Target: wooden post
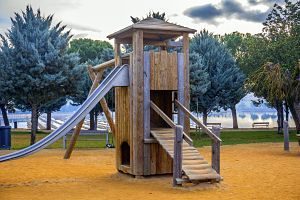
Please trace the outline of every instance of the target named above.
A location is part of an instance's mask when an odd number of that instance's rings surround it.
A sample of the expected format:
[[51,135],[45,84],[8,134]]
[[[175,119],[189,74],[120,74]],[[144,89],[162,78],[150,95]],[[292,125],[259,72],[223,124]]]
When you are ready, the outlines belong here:
[[288,121],[284,121],[283,123],[284,135],[284,149],[285,151],[289,151],[289,132],[288,127],[289,129]]
[[[188,110],[190,107],[190,92],[189,73],[189,37],[188,33],[184,33],[183,36],[183,53],[184,59],[183,57],[184,65],[184,75],[183,73],[184,79],[184,104],[183,104]],[[188,116],[185,116],[184,119],[184,132],[189,135],[190,127],[190,120]]]
[[182,150],[183,132],[183,127],[179,125],[176,125],[174,132],[174,147],[173,166],[173,187],[182,185],[177,183],[179,182],[177,180],[182,178]]
[[[150,75],[151,77],[150,70],[150,52],[144,52],[144,140],[146,139],[150,139]],[[151,173],[151,157],[150,159],[151,150],[150,148],[151,144],[144,143],[144,175],[150,175]]]
[[133,49],[132,78],[132,86],[130,94],[132,99],[131,103],[132,109],[132,139],[133,159],[133,169],[134,175],[143,175],[144,169],[144,109],[144,66],[143,68],[144,62],[144,58],[143,31],[138,30],[133,33],[132,40]]
[[[74,148],[78,137],[80,133],[80,131],[84,122],[84,119],[77,124],[77,125],[71,137],[70,143],[66,152],[65,151],[64,159],[69,159],[71,156],[72,152]],[[102,73],[97,73],[96,77],[91,88],[89,92],[89,95],[96,89],[100,80],[102,76]]]
[[[220,143],[221,145],[220,141],[216,140],[212,140],[212,167],[219,175],[220,173]],[[213,132],[216,136],[220,137],[220,129],[219,127],[213,126],[212,129]]]

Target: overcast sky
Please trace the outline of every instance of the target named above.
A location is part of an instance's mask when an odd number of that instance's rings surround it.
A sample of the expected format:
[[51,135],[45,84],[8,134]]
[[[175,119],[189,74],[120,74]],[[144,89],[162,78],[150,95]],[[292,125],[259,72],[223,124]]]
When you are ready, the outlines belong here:
[[262,24],[274,3],[282,4],[283,0],[146,0],[106,0],[104,1],[98,0],[7,0],[0,0],[0,33],[5,33],[10,26],[10,17],[14,17],[14,12],[21,12],[29,3],[35,9],[40,8],[42,13],[46,15],[53,14],[55,22],[61,21],[71,29],[76,38],[81,37],[86,37],[96,39],[107,40],[106,36],[131,24],[130,16],[139,17],[145,16],[150,11],[156,11],[165,12],[169,21],[181,25],[200,30],[204,28],[217,34],[229,33],[234,31],[254,33],[260,32],[262,28]]

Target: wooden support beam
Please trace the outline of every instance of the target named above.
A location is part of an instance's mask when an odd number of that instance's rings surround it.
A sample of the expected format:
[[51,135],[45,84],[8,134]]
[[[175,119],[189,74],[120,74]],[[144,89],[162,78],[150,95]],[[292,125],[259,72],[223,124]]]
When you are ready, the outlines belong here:
[[[106,118],[111,129],[112,135],[115,136],[115,126],[111,112],[108,106],[105,98],[103,98],[100,100],[100,104],[106,117]],[[93,71],[91,66],[88,67],[89,76],[92,82],[95,80],[95,75]],[[102,78],[104,71],[104,69],[101,70],[97,72],[100,73],[99,76],[101,75],[100,79]]]
[[173,166],[173,186],[181,186],[181,185],[177,180],[182,178],[182,151],[183,133],[183,127],[179,125],[176,125],[174,133],[174,147]]
[[[146,139],[150,139],[150,75],[151,77],[150,70],[150,52],[144,52],[144,106],[144,142]],[[144,175],[150,175],[151,173],[151,147],[149,143],[144,143]]]
[[[71,137],[70,143],[65,153],[64,158],[65,159],[69,159],[75,146],[77,139],[80,133],[80,131],[84,122],[84,119],[77,124],[77,125]],[[96,77],[89,92],[89,96],[91,95],[93,91],[97,88],[99,82],[102,76],[102,73],[97,73]]]
[[133,33],[132,40],[133,51],[132,68],[132,86],[131,90],[132,106],[132,139],[133,143],[131,148],[134,149],[133,154],[133,171],[135,175],[143,175],[144,171],[144,133],[143,135],[144,129],[144,66],[143,68],[144,62],[144,54],[143,35],[143,31],[138,30]]
[[[184,63],[184,75],[183,73],[184,79],[184,101],[183,105],[188,109],[190,108],[190,93],[189,74],[189,37],[188,33],[184,33],[183,36],[183,53],[184,59],[183,57]],[[190,120],[188,116],[185,116],[184,119],[184,132],[188,134],[189,134],[190,130]]]

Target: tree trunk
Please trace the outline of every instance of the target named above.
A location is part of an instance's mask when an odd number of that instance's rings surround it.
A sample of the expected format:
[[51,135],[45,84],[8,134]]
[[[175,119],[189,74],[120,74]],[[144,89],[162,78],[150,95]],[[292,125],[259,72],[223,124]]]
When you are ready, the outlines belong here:
[[235,105],[231,107],[233,122],[233,129],[238,129],[238,128],[237,113]]
[[94,130],[95,125],[94,121],[95,123],[94,118],[94,109],[89,113],[90,115],[90,130]]
[[289,107],[287,102],[285,100],[285,105],[284,103],[285,107],[285,115],[286,121],[289,121]]
[[47,130],[51,130],[51,112],[47,112],[46,115],[47,113],[47,119],[46,128]]
[[283,110],[283,106],[282,102],[277,101],[276,104],[277,116],[278,120],[277,118],[278,130],[278,134],[282,134],[283,122],[283,116],[284,118]]
[[31,138],[30,145],[34,144],[36,140],[36,136],[38,125],[38,109],[36,105],[33,105],[32,107],[31,122],[32,126],[31,124]]
[[208,115],[207,110],[204,110],[203,113],[203,121],[204,125],[207,125],[207,121]]
[[0,104],[0,107],[2,114],[4,122],[4,123],[5,126],[9,126],[9,122],[7,114],[7,110],[6,109],[5,104]]
[[94,129],[95,130],[97,130],[97,118],[98,114],[99,113],[95,112],[95,118],[94,119],[95,121],[94,126],[95,124]]
[[289,106],[290,110],[296,126],[297,134],[299,134],[300,132],[300,103],[290,103]]

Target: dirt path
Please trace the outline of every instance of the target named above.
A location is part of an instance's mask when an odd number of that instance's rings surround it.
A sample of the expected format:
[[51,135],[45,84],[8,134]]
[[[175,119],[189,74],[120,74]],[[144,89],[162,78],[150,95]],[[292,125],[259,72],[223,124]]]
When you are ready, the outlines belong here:
[[[286,199],[300,199],[300,148],[296,143],[292,143],[291,152],[287,153],[283,152],[282,144],[260,144],[225,146],[222,147],[221,156],[221,171],[224,181],[219,184],[202,184],[195,186],[189,186],[175,189],[171,187],[171,176],[165,176],[140,179],[135,179],[129,176],[117,173],[114,166],[114,150],[85,150],[75,151],[72,158],[69,160],[62,159],[64,152],[63,150],[44,150],[32,156],[10,162],[0,163],[0,200],[25,199],[31,200],[46,199],[56,200],[61,199],[66,200],[70,199],[74,200],[81,199],[121,200],[126,199],[144,200],[151,199],[176,199],[181,200],[198,199]],[[199,149],[206,158],[210,158],[210,147]]]

